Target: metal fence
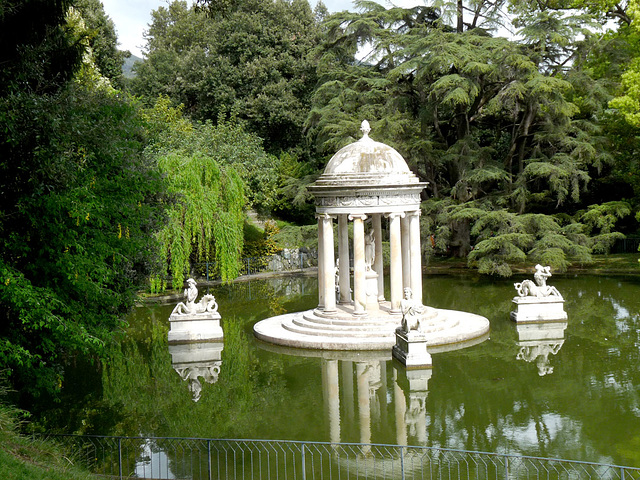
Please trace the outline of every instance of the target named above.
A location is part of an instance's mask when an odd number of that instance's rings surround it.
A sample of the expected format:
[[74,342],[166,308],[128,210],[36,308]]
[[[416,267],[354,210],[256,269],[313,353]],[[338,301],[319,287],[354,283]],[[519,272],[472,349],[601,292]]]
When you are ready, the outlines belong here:
[[[251,275],[266,272],[277,272],[301,270],[309,267],[309,261],[313,256],[305,252],[301,252],[292,257],[287,258],[284,254],[276,254],[268,256],[252,257],[245,257],[241,259],[240,275]],[[215,262],[197,262],[191,264],[191,271],[187,275],[193,275],[210,280],[219,279],[220,276]]]
[[623,253],[638,253],[640,245],[640,238],[626,238],[624,239],[618,239],[611,248],[610,253],[614,254]]
[[438,448],[390,445],[359,444],[255,440],[235,440],[55,435],[48,438],[57,440],[70,450],[76,460],[84,464],[92,473],[109,478],[220,480],[350,480],[383,479],[416,480],[562,480],[587,479],[640,480],[640,469],[613,465],[554,459]]

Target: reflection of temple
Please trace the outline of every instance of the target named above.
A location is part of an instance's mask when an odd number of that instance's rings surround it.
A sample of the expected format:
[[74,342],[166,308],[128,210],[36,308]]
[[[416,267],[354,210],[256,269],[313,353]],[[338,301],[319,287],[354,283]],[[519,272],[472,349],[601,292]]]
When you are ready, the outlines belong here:
[[564,343],[564,331],[568,325],[566,321],[558,322],[524,323],[517,324],[518,340],[517,345],[520,347],[516,356],[516,359],[531,363],[535,362],[538,369],[538,374],[542,376],[553,373],[553,366],[550,365],[549,354],[556,355]]
[[[366,358],[350,360],[322,359],[322,373],[325,413],[328,419],[330,441],[335,444],[344,441],[355,441],[366,444],[375,443],[372,433],[395,424],[397,443],[401,445],[426,445],[427,439],[426,403],[428,390],[428,381],[432,374],[432,369],[407,371],[399,365],[394,364],[393,378],[388,378],[387,371],[388,357],[370,355]],[[342,431],[357,424],[357,431]],[[387,411],[393,406],[393,413]],[[395,416],[389,419],[390,414]]]
[[211,342],[207,343],[197,343],[169,345],[169,351],[172,357],[172,366],[184,381],[188,381],[188,387],[192,394],[193,401],[196,402],[200,399],[202,389],[201,378],[207,383],[212,384],[217,382],[222,362],[221,355],[224,343],[220,342]]

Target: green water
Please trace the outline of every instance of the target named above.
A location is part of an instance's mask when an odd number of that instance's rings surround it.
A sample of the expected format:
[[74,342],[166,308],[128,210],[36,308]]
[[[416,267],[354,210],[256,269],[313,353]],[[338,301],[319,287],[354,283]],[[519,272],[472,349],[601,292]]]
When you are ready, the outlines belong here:
[[82,364],[68,374],[65,402],[43,410],[42,422],[77,433],[225,438],[254,438],[384,443],[437,446],[640,466],[640,280],[634,278],[554,276],[550,282],[566,297],[567,326],[557,325],[551,340],[523,341],[517,325],[509,320],[515,278],[503,281],[466,277],[434,276],[424,278],[424,302],[432,307],[463,310],[483,315],[491,321],[491,338],[471,348],[433,354],[433,370],[408,379],[404,370],[385,353],[376,354],[307,356],[294,355],[260,343],[252,336],[252,325],[268,316],[311,308],[317,303],[316,278],[277,278],[210,288],[219,303],[225,336],[217,382],[209,384],[200,377],[201,397],[194,403],[189,384],[176,372],[166,340],[171,305],[139,307],[129,318],[130,326],[120,344],[112,348],[112,360],[98,371]]

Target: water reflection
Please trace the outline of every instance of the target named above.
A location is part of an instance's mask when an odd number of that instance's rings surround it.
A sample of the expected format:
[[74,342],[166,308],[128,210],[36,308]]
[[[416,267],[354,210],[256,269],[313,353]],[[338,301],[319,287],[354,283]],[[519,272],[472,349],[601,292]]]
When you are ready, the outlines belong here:
[[[211,292],[225,311],[225,342],[221,370],[216,384],[206,385],[206,379],[214,379],[216,371],[206,370],[209,365],[178,354],[167,346],[167,319],[173,306],[143,306],[127,318],[130,325],[121,343],[115,345],[111,362],[98,372],[80,370],[67,372],[65,402],[51,403],[43,413],[51,427],[89,433],[224,438],[246,438],[352,442],[397,443],[553,457],[640,466],[640,314],[638,298],[640,279],[624,280],[605,277],[558,277],[555,283],[567,300],[565,307],[571,321],[547,325],[544,336],[539,325],[514,325],[508,318],[514,281],[506,281],[441,276],[424,283],[427,302],[437,308],[465,310],[483,315],[491,320],[491,338],[477,346],[449,352],[433,352],[434,369],[422,377],[422,384],[405,377],[409,372],[396,368],[390,353],[361,352],[348,357],[332,352],[298,351],[276,348],[256,341],[251,332],[254,323],[270,315],[275,307],[297,312],[317,304],[315,278],[281,278],[230,286],[211,286]],[[186,390],[194,376],[201,388],[200,400],[194,404]],[[285,296],[286,292],[305,291],[304,295]],[[545,376],[537,376],[539,359]]]
[[568,324],[565,320],[558,322],[528,323],[521,323],[517,324],[518,342],[519,350],[515,358],[530,363],[535,363],[537,367],[539,376],[544,376],[553,373],[554,367],[550,365],[549,355],[556,355],[564,344],[564,332]]
[[180,376],[183,380],[188,382],[188,387],[192,395],[192,400],[197,403],[200,399],[202,390],[201,377],[206,383],[213,384],[217,382],[222,362],[221,356],[224,345],[222,342],[207,342],[209,343],[171,344],[168,346],[172,361],[172,367]]
[[[415,370],[407,370],[401,365],[389,359],[383,354],[377,354],[378,358],[363,360],[341,360],[324,358],[321,362],[322,368],[322,389],[330,441],[336,443],[353,440],[347,433],[343,434],[341,426],[357,425],[357,443],[372,444],[372,429],[382,425],[395,424],[395,442],[401,445],[427,445],[427,404],[428,383],[433,373],[433,369]],[[387,368],[390,362],[393,366],[391,382],[387,377]],[[389,408],[393,408],[394,420],[387,418]],[[377,356],[372,351],[370,356]]]

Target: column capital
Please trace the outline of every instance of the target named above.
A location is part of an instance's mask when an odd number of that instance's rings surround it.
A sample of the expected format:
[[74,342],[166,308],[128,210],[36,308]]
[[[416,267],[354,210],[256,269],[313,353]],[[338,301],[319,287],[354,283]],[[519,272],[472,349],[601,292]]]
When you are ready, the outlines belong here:
[[365,214],[349,214],[348,219],[351,220],[359,219],[363,221],[364,221],[369,217]]
[[391,213],[386,213],[384,214],[385,218],[393,219],[394,218],[404,218],[406,213],[407,212],[389,212]]
[[332,220],[337,218],[337,215],[333,215],[326,213],[316,213],[315,216],[315,218],[325,220]]
[[421,215],[421,211],[419,208],[418,210],[410,211],[405,212],[407,216],[411,216],[409,217],[415,216],[420,217]]

